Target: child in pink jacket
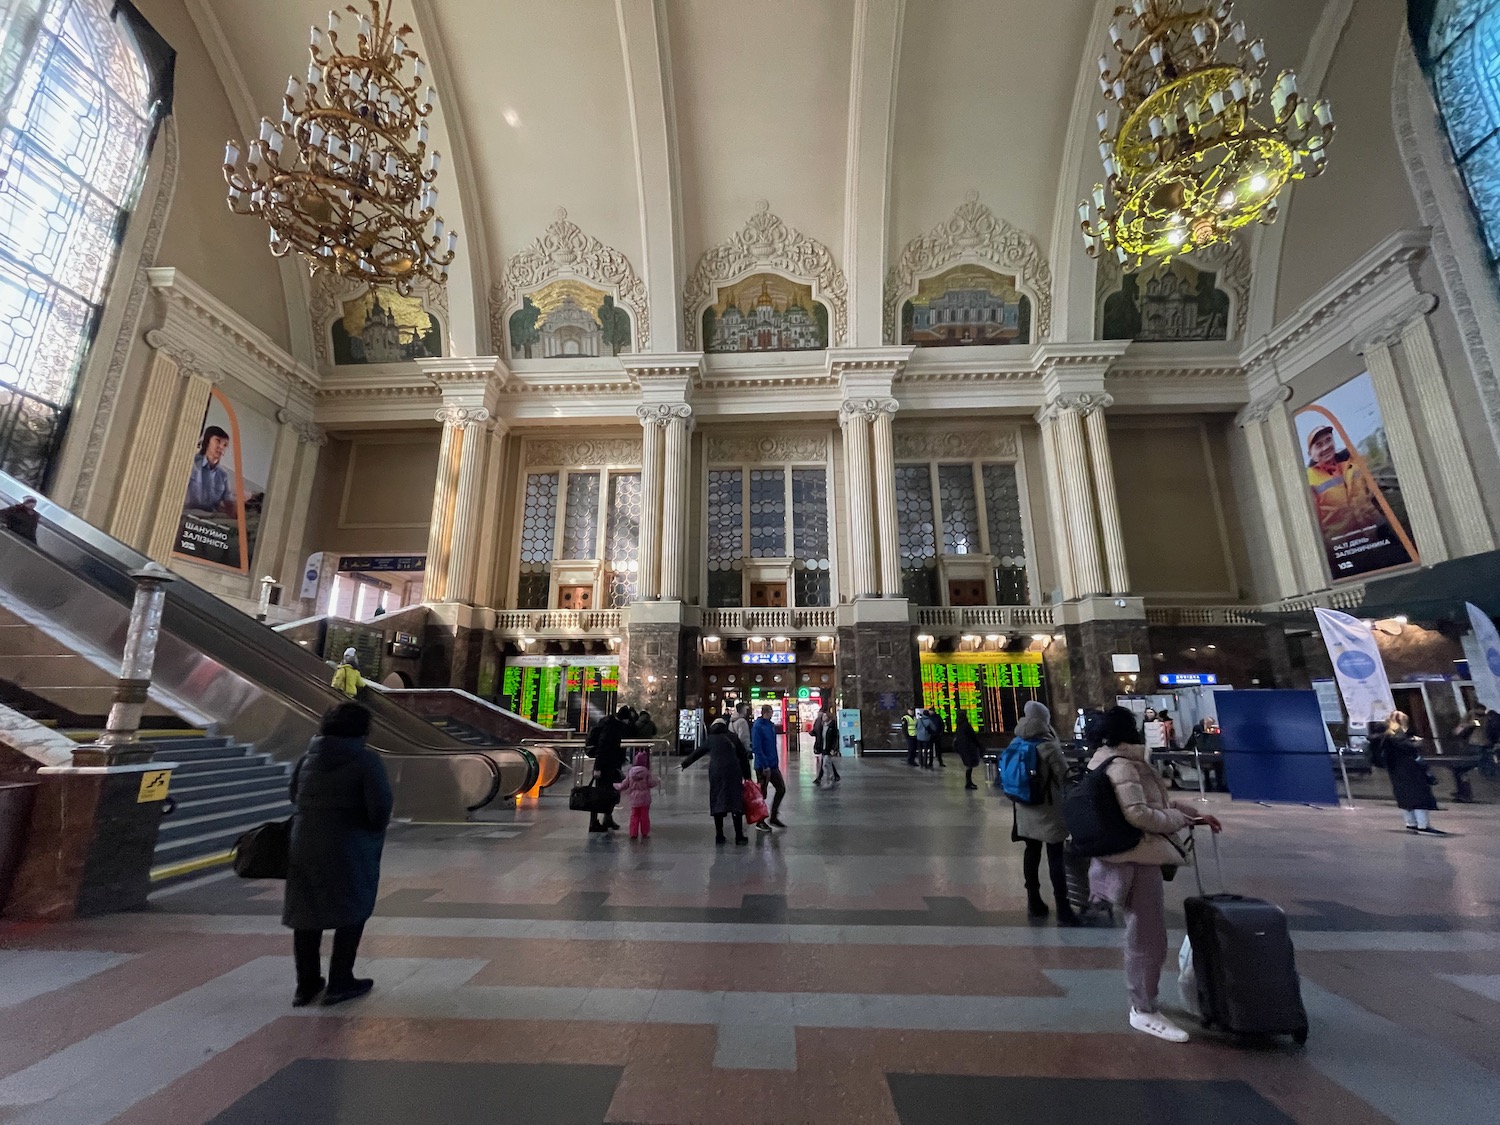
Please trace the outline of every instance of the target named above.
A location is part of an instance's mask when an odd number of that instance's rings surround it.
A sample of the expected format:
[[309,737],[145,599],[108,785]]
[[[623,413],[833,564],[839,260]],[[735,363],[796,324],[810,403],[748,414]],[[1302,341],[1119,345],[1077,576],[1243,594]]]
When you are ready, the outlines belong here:
[[633,764],[622,781],[614,785],[621,792],[630,809],[629,836],[633,841],[639,832],[641,839],[649,838],[650,821],[651,790],[661,785],[661,780],[653,775],[650,768],[650,756],[646,750],[637,752]]

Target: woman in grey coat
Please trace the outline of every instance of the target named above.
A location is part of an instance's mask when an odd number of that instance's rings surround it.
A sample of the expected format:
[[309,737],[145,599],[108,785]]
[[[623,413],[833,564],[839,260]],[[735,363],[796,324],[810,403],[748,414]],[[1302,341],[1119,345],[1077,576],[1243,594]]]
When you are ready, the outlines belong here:
[[[365,707],[353,702],[336,705],[324,715],[319,732],[293,770],[289,796],[296,809],[291,828],[288,872],[282,922],[293,930],[297,983],[293,1006],[305,1006],[322,994],[326,1006],[367,994],[374,981],[354,978],[353,966],[364,924],[374,911],[385,831],[392,812],[393,796],[385,769],[378,755],[365,746],[371,715]],[[321,974],[322,931],[335,931],[327,981]]]
[[715,721],[710,729],[706,743],[683,761],[680,769],[684,770],[706,755],[709,759],[710,812],[715,822],[717,845],[725,844],[724,821],[726,814],[733,819],[736,845],[747,845],[748,841],[743,829],[743,783],[752,778],[751,759],[748,750],[732,732],[723,718]]

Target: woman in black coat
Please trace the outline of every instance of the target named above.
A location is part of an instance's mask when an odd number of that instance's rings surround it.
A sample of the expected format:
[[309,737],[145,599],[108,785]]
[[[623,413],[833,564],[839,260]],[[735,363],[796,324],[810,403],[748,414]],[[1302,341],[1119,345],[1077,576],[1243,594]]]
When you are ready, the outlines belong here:
[[[364,924],[374,911],[385,831],[392,812],[393,796],[385,769],[378,755],[364,745],[370,724],[370,711],[355,702],[339,704],[324,715],[319,732],[293,770],[289,796],[296,809],[291,825],[289,860],[282,923],[293,930],[297,982],[293,1006],[306,1006],[321,993],[327,1006],[369,993],[374,981],[354,978],[353,966]],[[325,929],[335,930],[327,980],[321,975],[321,938]]]
[[981,747],[977,733],[972,726],[966,713],[960,712],[957,719],[953,743],[953,747],[959,756],[966,771],[965,789],[978,789],[972,778],[973,770],[979,766],[981,758]]
[[732,818],[737,846],[749,844],[743,826],[743,783],[752,778],[750,753],[730,731],[724,719],[720,718],[711,727],[705,744],[683,761],[681,769],[685,770],[705,755],[709,758],[710,808],[715,824],[717,845],[725,844],[724,821],[726,814]]
[[1431,827],[1428,813],[1438,809],[1426,765],[1422,757],[1420,743],[1410,732],[1409,718],[1404,712],[1394,711],[1388,720],[1385,732],[1375,735],[1371,742],[1371,755],[1373,764],[1382,765],[1387,770],[1397,805],[1402,810],[1407,829],[1412,832],[1438,834],[1437,830]]

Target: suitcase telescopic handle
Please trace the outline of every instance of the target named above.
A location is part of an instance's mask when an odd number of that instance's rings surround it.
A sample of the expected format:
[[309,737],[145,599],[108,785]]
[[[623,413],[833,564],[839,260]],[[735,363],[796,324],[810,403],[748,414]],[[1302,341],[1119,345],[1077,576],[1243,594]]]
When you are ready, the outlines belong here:
[[[1200,865],[1198,861],[1196,826],[1192,826],[1190,830],[1190,840],[1192,844],[1195,877],[1200,897],[1206,895]],[[1221,892],[1227,891],[1227,885],[1224,878],[1219,848],[1217,840],[1217,834],[1210,829],[1208,833],[1210,839]]]

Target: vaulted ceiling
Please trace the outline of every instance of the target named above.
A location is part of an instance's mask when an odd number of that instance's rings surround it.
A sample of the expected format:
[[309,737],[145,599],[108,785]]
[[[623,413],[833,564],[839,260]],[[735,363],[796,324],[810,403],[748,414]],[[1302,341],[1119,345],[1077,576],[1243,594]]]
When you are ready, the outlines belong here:
[[[856,344],[878,343],[878,282],[907,242],[942,220],[972,191],[1001,218],[1036,237],[1051,258],[1078,256],[1072,214],[1084,186],[1096,176],[1094,66],[1114,4],[1102,0],[627,0],[394,0],[396,17],[417,27],[420,51],[432,62],[442,107],[434,134],[447,159],[441,184],[442,210],[465,239],[450,296],[457,350],[489,351],[487,299],[508,258],[538,238],[561,206],[583,230],[624,253],[648,285],[659,352],[681,344],[678,292],[702,253],[740,229],[762,198],[789,225],[827,245],[849,275]],[[275,110],[288,75],[305,69],[308,26],[326,22],[327,0],[186,0],[245,125]],[[1238,13],[1265,40],[1274,67],[1303,67],[1325,0],[1239,0]]]

